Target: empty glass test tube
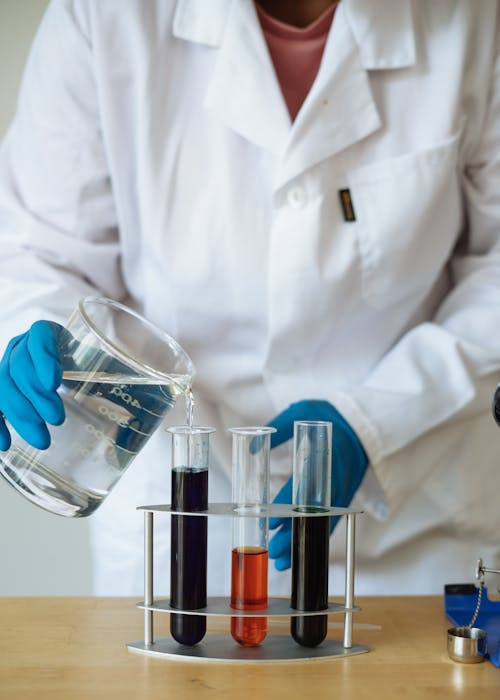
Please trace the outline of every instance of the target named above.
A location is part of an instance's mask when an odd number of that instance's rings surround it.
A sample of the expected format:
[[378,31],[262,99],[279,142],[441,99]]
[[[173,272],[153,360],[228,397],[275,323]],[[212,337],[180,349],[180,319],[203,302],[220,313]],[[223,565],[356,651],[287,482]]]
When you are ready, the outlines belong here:
[[[307,611],[324,610],[328,604],[329,531],[329,515],[310,517],[294,517],[292,531],[292,585],[291,608]],[[331,422],[315,421],[295,421],[294,426],[293,484],[293,503],[298,511],[306,513],[320,512],[326,507],[330,506],[332,427]],[[327,615],[291,617],[291,635],[298,644],[308,647],[315,647],[326,638],[328,620]]]
[[[170,606],[174,608],[194,610],[205,607],[207,603],[207,516],[171,515],[171,526]],[[208,510],[208,486],[209,438],[214,429],[207,427],[178,426],[167,428],[172,436],[172,509],[194,512]],[[206,617],[199,615],[187,615],[172,613],[170,617],[170,631],[173,638],[182,645],[194,645],[203,639],[206,631]]]
[[[232,500],[238,512],[252,514],[252,517],[233,517],[231,577],[231,607],[240,610],[259,610],[267,608],[268,588],[268,518],[264,515],[258,516],[268,502],[269,490],[270,436],[276,429],[267,427],[244,427],[230,429],[232,436]],[[231,617],[231,633],[234,639],[244,647],[258,646],[266,638],[267,628],[267,617]]]

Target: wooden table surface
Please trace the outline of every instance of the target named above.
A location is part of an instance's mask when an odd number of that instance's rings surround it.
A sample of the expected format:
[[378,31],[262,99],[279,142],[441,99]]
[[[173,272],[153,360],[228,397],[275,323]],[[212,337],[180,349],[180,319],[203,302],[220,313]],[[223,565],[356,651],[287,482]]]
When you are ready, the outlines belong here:
[[[446,648],[446,631],[450,624],[444,616],[442,597],[368,597],[355,600],[364,609],[355,615],[353,641],[371,647],[369,653],[343,658],[308,662],[249,664],[187,661],[148,657],[128,651],[125,643],[141,639],[143,634],[143,614],[135,606],[136,599],[118,598],[0,598],[0,700],[24,698],[59,700],[98,698],[109,700],[145,699],[182,700],[186,698],[251,700],[304,698],[346,700],[395,700],[469,698],[476,700],[500,699],[500,670],[487,661],[472,665],[457,664],[448,658]],[[168,614],[155,614],[155,636],[168,636]],[[329,637],[342,639],[342,617],[332,616]],[[208,629],[219,632],[227,627],[227,619],[211,618]],[[283,631],[283,624],[275,632]]]

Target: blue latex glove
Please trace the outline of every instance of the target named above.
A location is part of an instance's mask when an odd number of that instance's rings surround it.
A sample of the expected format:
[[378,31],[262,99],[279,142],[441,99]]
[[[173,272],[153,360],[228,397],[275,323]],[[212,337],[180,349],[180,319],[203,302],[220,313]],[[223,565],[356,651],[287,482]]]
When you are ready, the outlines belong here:
[[[25,441],[39,449],[46,449],[50,444],[50,435],[46,423],[59,426],[64,420],[65,416],[63,403],[56,390],[60,384],[62,376],[62,368],[58,342],[62,327],[57,323],[46,321],[38,321],[31,326],[29,331],[12,339],[9,343],[0,364],[0,412]],[[2,416],[0,418],[0,450],[9,449],[11,442],[10,435]]]
[[[363,478],[368,465],[368,458],[355,432],[333,405],[326,401],[318,400],[304,400],[293,404],[272,420],[269,424],[278,430],[271,437],[271,449],[292,438],[294,429],[294,421],[303,420],[328,421],[332,422],[332,464],[331,487],[331,506],[348,507]],[[282,571],[291,567],[291,518],[271,518],[269,524],[271,529],[279,528],[270,541],[269,546],[269,557],[275,559],[275,568]],[[274,499],[275,503],[292,503],[292,478],[291,476]],[[330,529],[332,532],[340,517],[332,517]]]

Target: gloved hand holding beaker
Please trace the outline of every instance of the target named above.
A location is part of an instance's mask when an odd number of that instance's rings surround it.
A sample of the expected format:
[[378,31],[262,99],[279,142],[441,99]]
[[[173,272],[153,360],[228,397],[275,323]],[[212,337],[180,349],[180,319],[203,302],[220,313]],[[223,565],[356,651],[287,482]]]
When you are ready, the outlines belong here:
[[[38,321],[26,333],[11,340],[0,365],[0,410],[3,414],[0,427],[0,473],[15,489],[40,506],[55,513],[72,517],[89,515],[97,508],[160,424],[179,396],[190,390],[194,369],[191,360],[175,340],[131,309],[109,299],[89,297],[81,300],[65,327],[48,321]],[[50,430],[49,424],[59,426]]]
[[[331,421],[333,434],[332,450],[331,506],[348,507],[363,478],[368,465],[367,455],[359,439],[351,427],[333,405],[323,400],[304,400],[292,404],[268,424],[277,429],[271,438],[271,449],[292,438],[294,430],[294,420]],[[271,518],[269,525],[271,529],[277,529],[269,544],[269,557],[275,559],[275,568],[282,571],[291,567],[291,518]],[[290,477],[274,499],[274,503],[292,503],[292,477]],[[340,518],[332,516],[330,527],[331,532]]]
[[[3,416],[14,430],[30,445],[41,450],[47,449],[52,441],[46,424],[61,425],[65,418],[64,404],[57,391],[63,379],[63,363],[66,374],[78,371],[78,366],[68,349],[76,342],[67,329],[55,322],[41,320],[34,323],[28,331],[12,339],[9,343],[0,364],[0,452],[10,448],[11,437]],[[134,451],[139,435],[152,428],[157,414],[161,409],[156,391],[148,385],[138,384],[128,402],[132,412],[126,423],[119,423],[115,439],[117,446],[130,452]],[[124,370],[121,362],[98,348],[92,347],[93,370],[108,375],[122,375]],[[100,383],[89,383],[85,388],[86,395],[99,394],[111,403],[119,406],[128,400],[127,394],[112,384]],[[165,387],[161,396],[160,404],[169,390]],[[82,382],[72,381],[72,386],[75,390]],[[61,358],[61,348],[67,350]],[[142,430],[136,432],[138,425]]]

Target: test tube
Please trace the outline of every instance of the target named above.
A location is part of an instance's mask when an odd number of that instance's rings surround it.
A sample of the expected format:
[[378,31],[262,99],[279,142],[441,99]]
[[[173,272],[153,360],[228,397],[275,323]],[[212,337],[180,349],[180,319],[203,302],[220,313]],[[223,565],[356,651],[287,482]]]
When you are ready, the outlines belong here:
[[[250,513],[251,516],[233,518],[231,577],[231,607],[240,610],[260,610],[268,607],[268,519],[262,509],[268,502],[269,488],[270,438],[275,429],[268,427],[243,427],[230,429],[232,436],[232,500],[237,511],[242,515]],[[253,647],[259,645],[267,635],[267,617],[231,617],[231,633],[236,642],[245,647]]]
[[[207,603],[207,516],[171,515],[171,528],[170,604],[172,608],[196,610],[205,607]],[[172,509],[192,512],[208,510],[208,485],[209,439],[215,429],[206,427],[175,426],[168,429],[172,436]],[[173,638],[181,644],[192,646],[202,640],[206,632],[206,617],[199,615],[170,614],[170,631]]]
[[[310,611],[327,609],[328,602],[329,528],[329,515],[310,517],[294,517],[292,529],[292,586],[291,607],[298,610]],[[297,511],[307,513],[321,512],[330,505],[332,427],[331,422],[315,421],[295,421],[294,426],[293,490],[293,503]],[[291,635],[298,644],[308,647],[315,647],[326,638],[328,619],[326,614],[317,616],[300,616],[291,618]]]

